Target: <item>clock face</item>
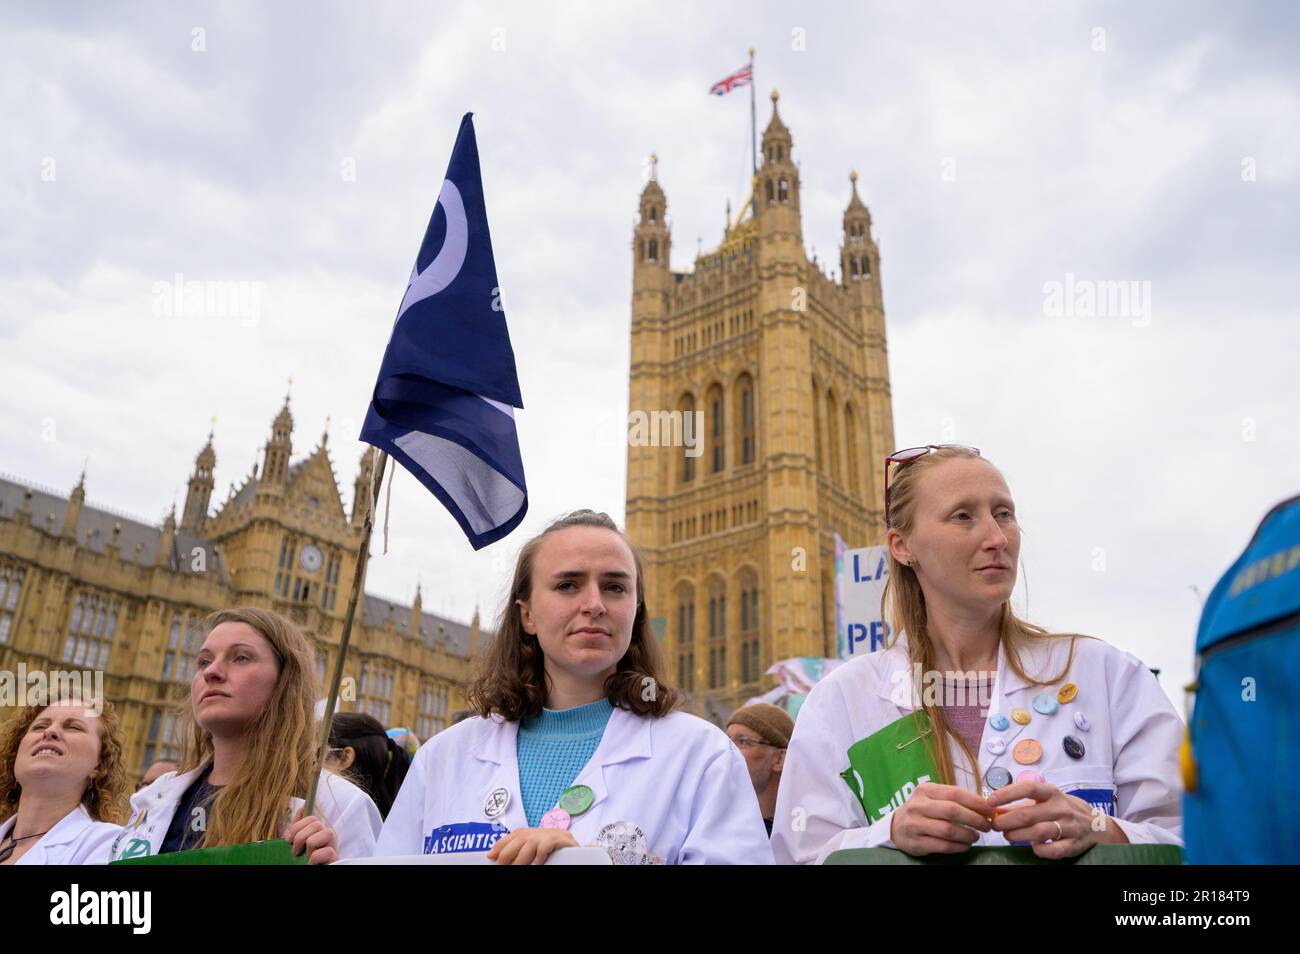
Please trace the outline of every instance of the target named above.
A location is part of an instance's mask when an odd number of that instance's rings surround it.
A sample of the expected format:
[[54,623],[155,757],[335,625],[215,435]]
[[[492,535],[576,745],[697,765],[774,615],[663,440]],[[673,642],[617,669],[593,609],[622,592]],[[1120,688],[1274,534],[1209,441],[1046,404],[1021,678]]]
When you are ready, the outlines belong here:
[[323,563],[323,556],[321,550],[316,546],[312,544],[308,544],[301,549],[300,554],[300,565],[308,573],[315,573],[320,570]]

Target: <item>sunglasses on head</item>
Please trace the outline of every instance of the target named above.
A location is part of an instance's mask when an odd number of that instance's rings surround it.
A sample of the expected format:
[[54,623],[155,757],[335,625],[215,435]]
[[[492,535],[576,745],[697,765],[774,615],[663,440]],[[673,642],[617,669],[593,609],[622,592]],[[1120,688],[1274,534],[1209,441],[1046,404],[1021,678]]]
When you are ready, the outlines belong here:
[[898,450],[884,459],[884,467],[884,514],[886,526],[890,526],[889,517],[890,483],[890,464],[896,464],[895,475],[905,466],[935,451],[952,448],[960,449],[972,452],[976,455],[980,455],[979,449],[968,445],[958,444],[945,444],[943,445],[927,445]]

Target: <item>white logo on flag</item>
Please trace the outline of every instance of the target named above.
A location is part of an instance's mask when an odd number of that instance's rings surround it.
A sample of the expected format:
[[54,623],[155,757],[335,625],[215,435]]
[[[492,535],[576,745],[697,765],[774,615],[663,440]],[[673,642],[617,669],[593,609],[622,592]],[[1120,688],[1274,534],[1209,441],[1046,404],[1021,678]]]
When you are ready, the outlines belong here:
[[447,220],[446,233],[443,245],[432,262],[421,272],[415,267],[398,315],[399,319],[412,305],[438,293],[451,284],[458,275],[465,261],[468,243],[468,227],[466,214],[460,192],[451,180],[445,180],[438,201],[443,208]]

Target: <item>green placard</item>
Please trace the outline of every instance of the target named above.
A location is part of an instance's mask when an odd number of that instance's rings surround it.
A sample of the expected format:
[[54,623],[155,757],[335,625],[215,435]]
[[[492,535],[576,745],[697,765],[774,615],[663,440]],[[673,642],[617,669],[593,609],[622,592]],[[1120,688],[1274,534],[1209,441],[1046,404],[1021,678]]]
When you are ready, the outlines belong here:
[[282,838],[259,842],[159,854],[113,861],[113,865],[143,865],[147,866],[170,865],[306,865],[307,853],[294,857],[291,844]]
[[920,783],[938,780],[938,772],[924,736],[929,733],[929,720],[924,711],[905,715],[869,736],[854,743],[847,751],[849,767],[840,774],[862,806],[869,822],[874,823],[900,807]]
[[1180,865],[1183,861],[1182,850],[1176,846],[1160,844],[1098,845],[1076,857],[1058,860],[1043,859],[1035,855],[1030,847],[973,847],[962,853],[915,857],[898,850],[885,848],[848,849],[832,853],[824,863],[830,865],[1135,865]]

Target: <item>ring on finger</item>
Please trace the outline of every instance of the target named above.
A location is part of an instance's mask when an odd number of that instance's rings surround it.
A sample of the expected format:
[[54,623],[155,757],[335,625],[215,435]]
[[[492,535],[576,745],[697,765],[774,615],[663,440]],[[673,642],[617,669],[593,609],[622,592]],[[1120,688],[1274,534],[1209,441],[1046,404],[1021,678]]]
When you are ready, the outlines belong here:
[[1057,835],[1055,840],[1059,840],[1063,838],[1063,828],[1058,820],[1053,820],[1053,822],[1057,828]]

